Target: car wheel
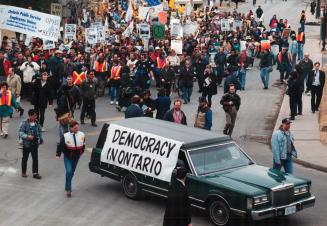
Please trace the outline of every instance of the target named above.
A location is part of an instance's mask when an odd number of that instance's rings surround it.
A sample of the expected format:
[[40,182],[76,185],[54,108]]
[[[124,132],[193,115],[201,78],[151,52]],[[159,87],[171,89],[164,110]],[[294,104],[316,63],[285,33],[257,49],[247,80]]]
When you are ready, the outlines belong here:
[[227,225],[229,223],[230,219],[230,210],[228,206],[222,201],[218,200],[214,200],[210,202],[208,206],[208,212],[210,220],[216,225],[221,226]]
[[121,181],[123,190],[125,195],[129,198],[134,199],[135,199],[139,198],[140,194],[140,190],[139,185],[136,178],[133,174],[129,173],[128,173],[124,175]]

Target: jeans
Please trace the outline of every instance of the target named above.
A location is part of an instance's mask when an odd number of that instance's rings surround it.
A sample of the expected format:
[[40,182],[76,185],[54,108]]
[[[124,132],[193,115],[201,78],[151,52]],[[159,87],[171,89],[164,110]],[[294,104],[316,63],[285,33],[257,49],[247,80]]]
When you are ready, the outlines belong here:
[[300,23],[301,25],[301,29],[304,33],[305,29],[305,22],[304,21]]
[[190,102],[190,98],[192,94],[192,91],[193,87],[184,87],[186,86],[182,87],[182,97],[185,103],[189,103]]
[[65,191],[70,192],[72,191],[72,179],[74,175],[75,170],[79,160],[79,158],[69,159],[65,154],[64,156],[64,163],[66,171],[65,189]]
[[111,85],[110,90],[111,101],[116,101],[114,100],[118,101],[119,92],[117,91],[119,91],[119,87],[112,86]]
[[260,72],[260,76],[263,84],[264,86],[264,88],[268,88],[269,84],[269,78],[270,72],[268,71],[268,67],[263,67],[265,68],[261,68]]
[[38,145],[32,145],[29,147],[23,147],[23,153],[21,165],[22,167],[22,174],[26,174],[27,167],[27,163],[29,155],[31,152],[32,160],[32,170],[33,174],[37,174],[38,172]]
[[298,43],[298,59],[299,61],[303,59],[303,44],[302,43]]
[[238,74],[240,82],[240,87],[241,85],[240,89],[242,90],[245,90],[246,76],[246,72],[247,74],[246,70],[240,70]]
[[291,154],[287,154],[287,159],[285,160],[281,160],[281,164],[276,164],[274,160],[273,164],[273,168],[279,170],[283,167],[286,173],[291,173],[292,175],[293,171],[293,165],[292,156]]

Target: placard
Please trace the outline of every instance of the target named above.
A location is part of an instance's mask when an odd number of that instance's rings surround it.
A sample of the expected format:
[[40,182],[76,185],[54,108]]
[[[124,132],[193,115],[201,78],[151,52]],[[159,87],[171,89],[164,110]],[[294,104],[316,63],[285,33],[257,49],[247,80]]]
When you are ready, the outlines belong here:
[[221,31],[230,31],[230,24],[228,19],[221,19],[220,21],[221,27]]
[[54,41],[57,41],[60,35],[60,25],[61,17],[47,14],[32,10],[16,7],[4,5],[0,5],[0,29],[5,29],[21,33],[28,34],[32,36]]
[[171,40],[171,49],[175,50],[176,54],[182,54],[183,52],[183,41],[181,40]]
[[183,35],[185,36],[192,35],[190,34],[194,35],[196,33],[197,27],[198,27],[196,22],[187,21],[184,25],[183,28]]
[[243,23],[243,21],[241,20],[234,20],[233,23],[233,30],[236,31],[237,27],[241,28]]
[[165,26],[163,25],[152,25],[152,31],[153,37],[155,40],[164,39],[165,37]]
[[180,23],[179,19],[171,19],[170,24],[170,33],[172,37],[179,37],[180,35],[181,33],[182,35],[182,27]]
[[240,43],[240,51],[246,50],[247,49],[246,44],[247,42],[243,40],[241,40]]
[[106,30],[104,26],[98,26],[97,29],[97,43],[103,43],[105,42],[106,34]]
[[277,56],[279,52],[279,45],[275,44],[271,46],[271,53],[275,56]]
[[87,43],[91,45],[93,45],[97,43],[97,29],[94,27],[90,28],[86,28],[85,32],[86,38]]
[[111,123],[109,127],[105,143],[101,153],[101,162],[111,164],[128,170],[159,179],[160,180],[170,182],[172,173],[176,165],[180,148],[183,143],[149,133],[124,127]]
[[138,30],[137,28],[139,36],[143,39],[149,39],[150,37],[150,26],[146,23],[142,23],[144,24],[138,24],[137,26]]
[[160,3],[160,5],[148,7],[139,6],[138,11],[138,16],[143,19],[145,19],[147,17],[148,13],[152,16],[150,17],[157,17],[159,13],[163,11],[163,7]]
[[62,5],[58,3],[51,3],[51,8],[50,12],[52,15],[56,15],[57,16],[62,17]]
[[76,40],[76,24],[65,24],[65,33],[64,38],[70,40]]
[[56,48],[55,47],[55,42],[50,40],[43,40],[43,50],[48,50]]

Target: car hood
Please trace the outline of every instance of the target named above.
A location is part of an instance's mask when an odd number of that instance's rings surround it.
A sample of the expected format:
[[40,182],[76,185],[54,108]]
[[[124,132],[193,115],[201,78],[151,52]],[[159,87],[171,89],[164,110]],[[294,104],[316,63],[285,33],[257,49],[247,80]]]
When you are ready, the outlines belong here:
[[254,194],[261,193],[279,185],[287,183],[291,183],[296,184],[303,183],[303,180],[276,170],[270,169],[266,167],[255,165],[251,165],[244,167],[235,169],[206,176],[206,180],[212,183],[218,183],[225,186],[232,188],[236,190],[242,190],[242,191],[252,195]]

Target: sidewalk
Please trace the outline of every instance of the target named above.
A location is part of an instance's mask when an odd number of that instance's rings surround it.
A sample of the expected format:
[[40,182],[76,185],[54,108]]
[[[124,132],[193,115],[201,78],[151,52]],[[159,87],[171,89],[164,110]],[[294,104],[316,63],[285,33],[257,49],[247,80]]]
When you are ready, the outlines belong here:
[[[295,146],[298,152],[298,158],[293,160],[297,163],[310,168],[327,172],[327,147],[321,143],[320,137],[319,112],[312,114],[310,105],[311,101],[311,97],[304,94],[302,99],[303,101],[303,116],[296,116],[296,118],[291,125],[291,130],[295,137]],[[304,47],[304,52],[308,52],[313,62],[318,61],[322,63],[322,68],[326,62],[322,62],[323,56],[322,58],[321,48],[318,44],[319,40],[319,26],[305,26],[306,43]],[[278,129],[283,118],[288,118],[290,113],[289,104],[289,96],[285,95],[283,101],[277,121],[276,120],[275,130]],[[309,20],[313,19],[308,9],[306,14],[309,15]],[[322,100],[322,102],[326,100]]]

